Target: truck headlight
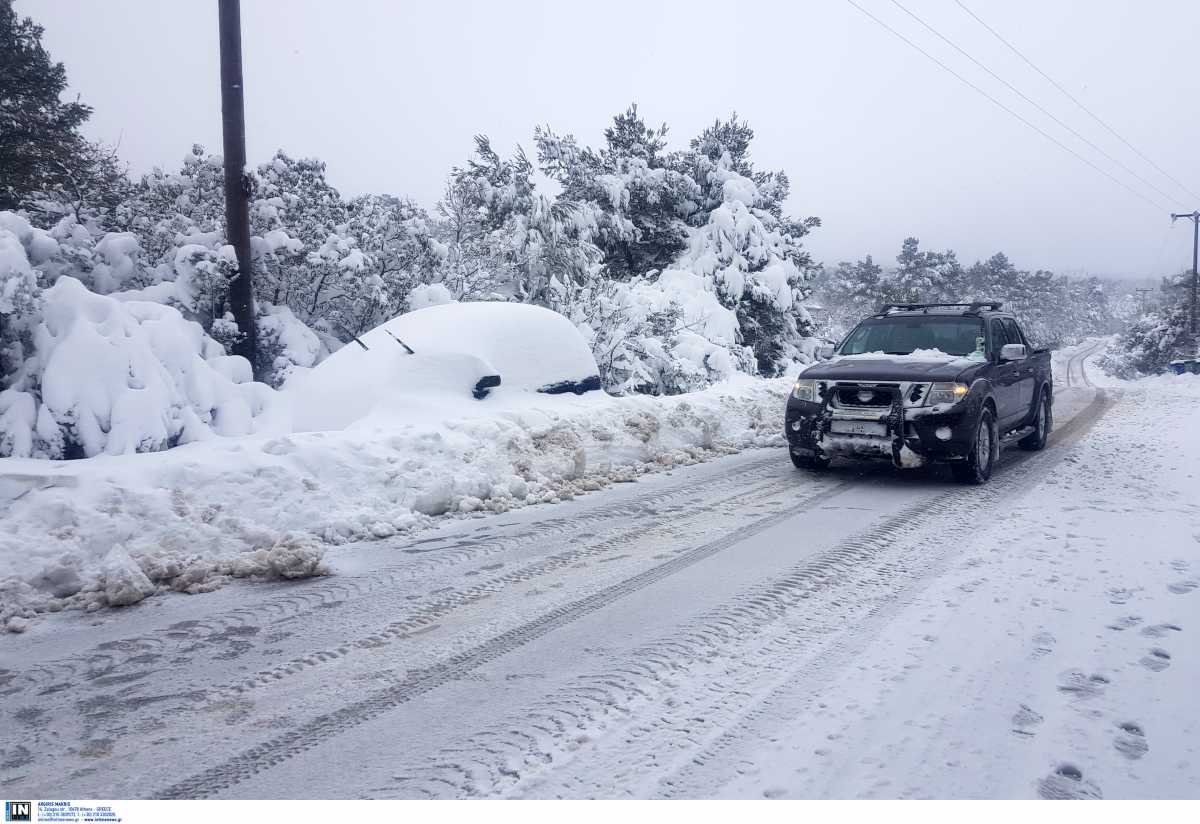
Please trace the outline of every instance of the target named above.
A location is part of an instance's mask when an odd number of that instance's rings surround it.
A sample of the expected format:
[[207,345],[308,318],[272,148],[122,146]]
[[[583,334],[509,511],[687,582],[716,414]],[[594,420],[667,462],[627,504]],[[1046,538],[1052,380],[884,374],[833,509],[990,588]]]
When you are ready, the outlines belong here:
[[932,384],[931,388],[925,400],[925,406],[933,406],[943,404],[954,404],[962,400],[969,391],[969,387],[964,383],[950,382],[937,382]]
[[817,381],[810,379],[798,379],[795,384],[792,391],[792,397],[798,400],[812,402],[817,402]]

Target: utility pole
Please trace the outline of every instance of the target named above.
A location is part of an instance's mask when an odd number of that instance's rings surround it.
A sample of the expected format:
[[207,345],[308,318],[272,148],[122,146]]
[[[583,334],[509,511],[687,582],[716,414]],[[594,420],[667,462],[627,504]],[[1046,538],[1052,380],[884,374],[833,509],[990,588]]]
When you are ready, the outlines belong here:
[[229,287],[230,306],[240,334],[233,348],[235,353],[248,359],[257,378],[260,370],[257,354],[253,281],[253,265],[251,255],[248,208],[250,182],[245,173],[246,158],[241,36],[240,29],[240,0],[218,0],[225,199],[226,237],[235,250],[238,270]]
[[1200,209],[1191,213],[1178,214],[1172,213],[1172,221],[1181,218],[1192,219],[1194,226],[1192,278],[1190,308],[1190,331],[1195,345],[1197,333],[1197,301],[1198,281],[1200,277],[1197,272],[1198,254],[1200,254]]
[[1139,315],[1143,317],[1146,313],[1146,295],[1154,290],[1147,288],[1138,288],[1134,290],[1139,296],[1140,306]]

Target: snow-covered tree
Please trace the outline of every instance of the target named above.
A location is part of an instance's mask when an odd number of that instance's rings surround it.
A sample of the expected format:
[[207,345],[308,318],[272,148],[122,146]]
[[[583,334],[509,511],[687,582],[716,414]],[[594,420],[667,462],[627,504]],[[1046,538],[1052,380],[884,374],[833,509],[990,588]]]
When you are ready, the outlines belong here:
[[534,167],[521,148],[509,159],[502,159],[485,136],[477,136],[475,156],[464,166],[451,171],[447,194],[438,208],[446,222],[446,260],[452,268],[451,277],[473,291],[507,295],[516,300],[554,307],[560,303],[571,285],[583,282],[591,275],[599,254],[590,239],[592,225],[576,204],[565,200],[556,201],[538,193],[533,179]]
[[1160,311],[1148,313],[1129,325],[1099,360],[1101,367],[1110,373],[1126,379],[1163,372],[1173,359],[1198,356],[1189,329],[1189,313],[1185,302],[1177,299],[1166,304]]
[[864,317],[878,310],[884,301],[882,278],[882,269],[869,255],[856,262],[843,261],[834,269],[825,271],[816,281],[817,294],[829,313],[832,326],[839,330],[847,330]]
[[920,250],[918,238],[910,237],[903,240],[902,249],[896,259],[898,265],[886,282],[884,288],[889,302],[910,303],[933,302],[938,298],[941,291],[937,268],[940,261],[938,253]]
[[696,212],[700,189],[695,180],[681,169],[681,153],[666,151],[667,127],[648,128],[634,105],[616,117],[605,131],[606,146],[598,151],[578,146],[573,136],[558,137],[548,127],[535,129],[540,169],[562,187],[559,200],[574,204],[578,214],[585,215],[589,238],[600,248],[608,277],[624,281],[654,270],[662,271],[686,248],[688,236],[687,218]]
[[[354,313],[359,319],[360,333],[408,309],[407,297],[416,286],[439,278],[448,255],[448,247],[435,237],[433,223],[427,212],[410,200],[387,195],[363,195],[352,200],[348,205],[347,234],[354,237],[365,257],[366,269],[360,276],[379,280],[380,290],[367,290],[368,301]],[[375,301],[371,295],[378,295],[382,300]]]

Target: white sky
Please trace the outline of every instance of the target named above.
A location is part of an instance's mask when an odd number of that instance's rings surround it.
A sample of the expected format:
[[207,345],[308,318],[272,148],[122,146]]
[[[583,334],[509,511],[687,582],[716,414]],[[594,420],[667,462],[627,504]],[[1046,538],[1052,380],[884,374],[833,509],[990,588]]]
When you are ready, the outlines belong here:
[[[1020,267],[1143,277],[1190,265],[1190,223],[1171,228],[1167,212],[1200,208],[1019,61],[951,0],[901,0],[904,5],[1095,143],[1174,197],[1168,202],[1083,145],[923,29],[888,0],[856,1],[1016,110],[1163,206],[1155,209],[1008,116],[842,0],[758,2],[502,2],[363,0],[243,0],[249,161],[260,163],[276,148],[327,161],[329,179],[347,195],[370,191],[404,194],[432,207],[450,167],[467,160],[475,133],[487,133],[501,151],[522,143],[533,157],[532,128],[543,122],[595,146],[611,116],[635,101],[650,122],[667,122],[679,147],[715,117],[736,111],[755,127],[754,158],[761,169],[783,168],[792,179],[791,212],[823,219],[809,245],[818,259],[829,262],[871,254],[890,263],[906,235],[917,235],[927,248],[954,248],[966,263],[1003,249]],[[17,10],[43,23],[51,56],[66,63],[72,88],[96,111],[86,130],[93,137],[115,143],[136,173],[157,165],[176,167],[194,141],[220,152],[216,0],[16,0]],[[967,5],[1173,176],[1200,194],[1200,73],[1194,69],[1200,7],[1194,0],[1128,0],[963,0]]]

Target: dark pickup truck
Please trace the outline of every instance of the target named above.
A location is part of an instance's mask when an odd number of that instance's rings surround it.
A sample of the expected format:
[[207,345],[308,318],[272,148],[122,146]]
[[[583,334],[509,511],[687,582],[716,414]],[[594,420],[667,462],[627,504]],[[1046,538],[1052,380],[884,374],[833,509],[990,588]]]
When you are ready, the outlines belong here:
[[829,359],[802,370],[786,404],[785,431],[793,464],[801,468],[824,469],[833,456],[888,459],[901,468],[917,467],[931,461],[948,462],[957,480],[980,485],[989,479],[1003,442],[1016,440],[1023,449],[1042,450],[1052,427],[1053,385],[1049,350],[1032,348],[1015,318],[994,301],[965,304],[892,304],[857,325],[836,347],[821,353]]

